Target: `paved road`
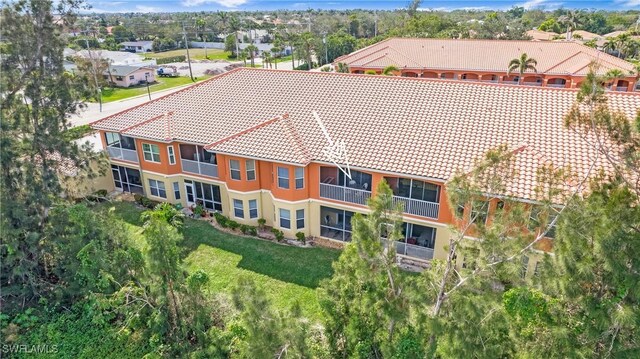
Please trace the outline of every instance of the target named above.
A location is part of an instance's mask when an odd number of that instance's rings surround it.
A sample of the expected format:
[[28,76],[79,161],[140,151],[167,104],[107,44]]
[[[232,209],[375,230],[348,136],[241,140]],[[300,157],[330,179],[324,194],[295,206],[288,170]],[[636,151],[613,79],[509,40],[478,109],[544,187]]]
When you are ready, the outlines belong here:
[[[148,102],[149,98],[147,94],[144,95],[107,103],[103,104],[101,112],[98,103],[87,103],[87,107],[78,114],[71,117],[70,120],[72,126],[84,125],[132,107]],[[170,89],[154,92],[151,93],[151,99],[155,99],[160,97],[177,91],[191,85],[192,84],[176,87]]]

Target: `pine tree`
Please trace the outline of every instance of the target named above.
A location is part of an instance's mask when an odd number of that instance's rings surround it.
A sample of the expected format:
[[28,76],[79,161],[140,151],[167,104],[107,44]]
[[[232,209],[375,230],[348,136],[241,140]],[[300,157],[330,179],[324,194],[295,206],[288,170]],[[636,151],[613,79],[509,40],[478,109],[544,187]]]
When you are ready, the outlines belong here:
[[[56,287],[57,280],[49,270],[56,266],[54,253],[47,252],[47,248],[53,248],[46,242],[54,239],[43,236],[51,207],[59,198],[61,191],[59,170],[62,165],[75,167],[79,173],[91,175],[89,167],[89,159],[94,156],[88,147],[80,147],[63,134],[69,128],[68,117],[79,109],[81,99],[91,95],[84,79],[65,73],[63,65],[63,49],[66,44],[61,30],[73,22],[73,13],[80,4],[74,0],[57,1],[55,7],[51,0],[30,0],[9,3],[2,7],[2,24],[0,35],[2,39],[0,63],[1,124],[0,145],[2,149],[0,156],[2,165],[1,202],[2,229],[1,270],[2,299],[4,303],[19,303],[23,305],[46,295]],[[61,15],[59,21],[54,18],[53,11]]]

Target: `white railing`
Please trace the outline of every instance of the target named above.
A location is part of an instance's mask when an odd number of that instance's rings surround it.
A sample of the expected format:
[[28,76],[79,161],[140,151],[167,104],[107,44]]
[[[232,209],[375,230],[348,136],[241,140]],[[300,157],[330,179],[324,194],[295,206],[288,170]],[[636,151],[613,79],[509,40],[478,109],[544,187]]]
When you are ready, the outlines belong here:
[[625,86],[619,86],[615,88],[615,90],[621,92],[625,92],[627,91],[627,87]]
[[439,211],[439,203],[425,201],[409,198],[398,196],[394,196],[393,199],[394,203],[403,203],[403,211],[406,213],[426,217],[437,219]]
[[107,146],[107,151],[110,158],[115,159],[123,160],[138,163],[138,155],[136,150],[124,149],[120,147]]
[[397,254],[420,259],[425,260],[429,260],[433,259],[434,249],[415,245],[410,244],[402,242],[396,242],[396,250]]
[[540,82],[523,82],[523,85],[532,86],[542,86],[542,83]]
[[210,177],[218,177],[218,170],[217,165],[212,164],[204,162],[200,162],[191,160],[181,159],[182,167],[182,171],[190,173],[198,174]]
[[481,82],[492,83],[497,83],[500,81],[498,80],[488,80],[484,79],[486,80],[480,80]]
[[366,205],[367,201],[371,196],[371,192],[363,190],[356,189],[328,184],[320,183],[320,197],[363,205]]
[[547,84],[548,87],[560,88],[564,88],[567,86],[564,84]]

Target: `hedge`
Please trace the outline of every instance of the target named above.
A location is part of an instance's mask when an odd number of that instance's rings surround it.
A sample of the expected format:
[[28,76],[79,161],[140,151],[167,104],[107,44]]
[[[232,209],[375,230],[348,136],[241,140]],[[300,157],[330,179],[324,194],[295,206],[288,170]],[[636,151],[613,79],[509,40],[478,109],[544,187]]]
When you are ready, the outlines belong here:
[[186,60],[186,56],[184,55],[180,55],[178,56],[168,57],[164,58],[160,58],[156,60],[156,64],[159,65],[170,63],[179,62],[185,62]]

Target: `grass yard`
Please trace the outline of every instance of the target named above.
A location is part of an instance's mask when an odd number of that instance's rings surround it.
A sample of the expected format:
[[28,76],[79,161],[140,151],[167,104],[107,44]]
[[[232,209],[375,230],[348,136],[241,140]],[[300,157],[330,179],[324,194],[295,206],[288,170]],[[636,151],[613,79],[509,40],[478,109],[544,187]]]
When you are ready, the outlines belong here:
[[[103,103],[107,103],[141,95],[147,94],[147,90],[146,86],[135,86],[137,87],[123,88],[106,88],[102,89],[102,99]],[[179,76],[181,77],[167,78],[156,77],[157,83],[150,85],[149,88],[152,93],[158,91],[164,90],[175,87],[190,84],[192,83],[191,79],[187,76]],[[204,80],[211,76],[201,76],[196,78],[196,82]]]
[[[145,56],[147,58],[151,58],[158,59],[183,55],[186,56],[186,49],[178,49],[169,51],[153,53],[154,52],[146,53]],[[230,53],[220,49],[206,49],[206,53],[209,60],[229,60]],[[194,49],[189,49],[189,53],[192,60],[205,60],[205,49],[201,48],[192,48]]]
[[[185,239],[183,243],[186,267],[190,271],[201,269],[209,274],[211,291],[229,293],[239,277],[248,277],[253,279],[257,285],[264,289],[267,295],[278,308],[287,308],[295,301],[299,302],[305,315],[312,320],[319,320],[321,315],[316,291],[321,280],[330,277],[333,272],[331,265],[339,256],[340,251],[323,248],[302,248],[282,245],[268,241],[237,236],[218,231],[207,222],[190,219],[186,219],[183,231]],[[116,207],[115,213],[130,225],[131,230],[140,244],[144,246],[144,240],[141,234],[140,210],[134,204],[126,202],[117,202],[111,205]]]

